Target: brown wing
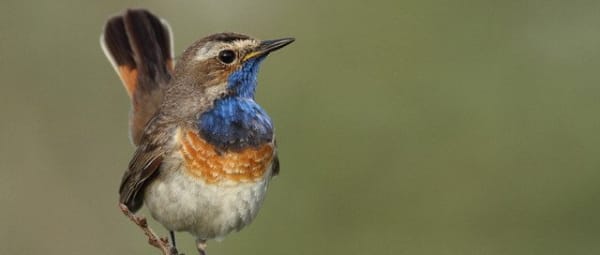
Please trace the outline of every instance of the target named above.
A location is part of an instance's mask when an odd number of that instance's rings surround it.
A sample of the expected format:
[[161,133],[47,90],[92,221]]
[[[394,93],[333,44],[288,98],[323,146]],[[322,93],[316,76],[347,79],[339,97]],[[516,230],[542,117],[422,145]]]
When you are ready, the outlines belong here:
[[275,154],[272,165],[272,170],[273,176],[275,176],[279,175],[280,169],[280,164],[279,159],[277,154]]
[[277,151],[277,142],[275,138],[274,141],[275,153],[272,165],[272,174],[273,176],[277,176],[279,174],[280,170],[280,163]]
[[133,212],[137,211],[143,204],[143,196],[145,187],[157,176],[164,157],[169,149],[166,145],[171,137],[172,132],[162,123],[157,118],[153,119],[146,129],[144,136],[142,136],[141,142],[129,164],[128,170],[124,173],[119,190],[120,198],[120,203],[124,204]]

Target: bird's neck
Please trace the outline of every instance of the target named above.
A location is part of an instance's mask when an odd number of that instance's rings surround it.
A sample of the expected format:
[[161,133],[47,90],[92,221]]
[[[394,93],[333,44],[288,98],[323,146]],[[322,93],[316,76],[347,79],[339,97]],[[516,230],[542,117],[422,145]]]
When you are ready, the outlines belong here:
[[207,142],[224,151],[231,150],[242,150],[249,147],[256,147],[273,140],[273,129],[270,117],[266,113],[252,98],[237,96],[228,96],[223,98],[216,100],[212,108],[201,115],[198,121],[198,127],[202,136]]
[[245,62],[241,67],[230,74],[227,81],[228,83],[228,90],[232,92],[233,95],[241,97],[249,98],[253,99],[257,85],[257,77],[260,65],[260,64],[264,59],[264,57],[260,57],[262,58],[251,59]]

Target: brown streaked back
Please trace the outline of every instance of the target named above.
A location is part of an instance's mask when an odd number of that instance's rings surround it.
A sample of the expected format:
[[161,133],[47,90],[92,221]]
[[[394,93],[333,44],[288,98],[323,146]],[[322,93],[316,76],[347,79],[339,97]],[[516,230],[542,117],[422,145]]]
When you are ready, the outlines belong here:
[[142,133],[147,123],[156,113],[163,99],[164,91],[170,81],[173,70],[173,58],[171,30],[167,22],[160,19],[145,9],[129,9],[123,15],[115,16],[107,21],[101,39],[102,48],[120,77],[132,103],[132,111],[130,117],[130,133],[132,141],[135,145],[139,145]]

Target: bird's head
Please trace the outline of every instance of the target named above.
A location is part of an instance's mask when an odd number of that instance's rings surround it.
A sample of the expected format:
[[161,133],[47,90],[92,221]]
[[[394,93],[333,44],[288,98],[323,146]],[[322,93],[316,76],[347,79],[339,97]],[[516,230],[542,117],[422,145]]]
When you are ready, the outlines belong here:
[[245,35],[232,33],[217,33],[204,38],[196,42],[184,52],[175,69],[175,78],[202,90],[206,96],[214,95],[214,99],[225,96],[254,97],[257,75],[260,64],[268,54],[293,42],[294,38],[287,38],[272,40],[258,40]]

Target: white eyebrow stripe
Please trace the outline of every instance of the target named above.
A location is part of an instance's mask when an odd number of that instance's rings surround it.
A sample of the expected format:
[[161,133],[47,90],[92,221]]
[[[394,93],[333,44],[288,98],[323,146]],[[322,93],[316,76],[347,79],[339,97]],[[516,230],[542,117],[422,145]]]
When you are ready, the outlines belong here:
[[245,40],[237,40],[229,43],[217,42],[211,42],[206,44],[195,53],[194,60],[199,61],[204,61],[216,57],[221,50],[228,48],[230,48],[234,50],[250,48],[255,47],[259,45],[259,41],[251,39]]
[[208,43],[205,45],[196,52],[195,55],[194,59],[197,61],[202,61],[215,57],[218,51],[219,50],[214,50],[212,49],[216,47],[215,43]]
[[243,49],[250,48],[258,46],[259,42],[256,40],[251,39],[248,39],[244,40],[237,40],[232,43],[235,49]]

